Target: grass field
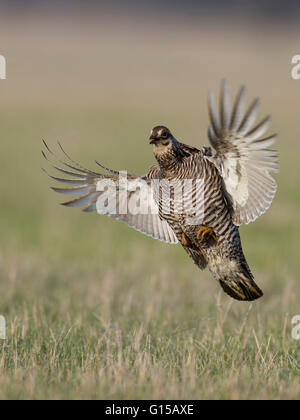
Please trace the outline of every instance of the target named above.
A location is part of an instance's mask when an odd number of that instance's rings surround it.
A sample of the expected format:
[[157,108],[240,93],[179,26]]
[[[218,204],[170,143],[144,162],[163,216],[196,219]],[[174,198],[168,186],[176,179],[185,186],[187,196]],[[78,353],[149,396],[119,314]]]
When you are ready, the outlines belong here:
[[[133,21],[110,16],[77,18],[0,17],[1,52],[7,59],[7,81],[0,81],[0,132],[1,140],[0,169],[0,312],[7,320],[7,341],[0,341],[0,399],[7,399],[172,399],[300,399],[300,344],[291,337],[291,318],[300,312],[299,208],[300,150],[300,82],[290,79],[291,57],[297,53],[298,30],[291,28],[197,22],[183,23],[174,19],[167,22]],[[125,169],[138,174],[145,173],[154,162],[147,140],[151,127],[161,122],[171,127],[177,137],[195,146],[207,144],[206,133],[207,123],[206,96],[208,87],[218,89],[220,79],[226,75],[234,90],[242,83],[248,84],[250,96],[259,95],[262,99],[262,114],[273,113],[273,130],[279,132],[281,171],[276,178],[280,188],[270,211],[255,223],[241,228],[244,250],[257,282],[264,289],[265,297],[255,304],[242,304],[228,299],[207,273],[198,271],[179,246],[165,245],[143,236],[120,223],[59,206],[59,198],[48,187],[52,184],[42,172],[41,139],[45,138],[54,149],[59,139],[74,158],[93,169],[95,159],[114,169]]]

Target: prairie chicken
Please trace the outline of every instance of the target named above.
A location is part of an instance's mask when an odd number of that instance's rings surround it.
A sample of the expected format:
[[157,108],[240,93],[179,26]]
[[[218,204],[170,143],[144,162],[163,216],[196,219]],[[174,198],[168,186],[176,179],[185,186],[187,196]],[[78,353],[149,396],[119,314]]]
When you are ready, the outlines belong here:
[[[253,222],[269,208],[276,192],[276,183],[269,173],[278,171],[279,166],[277,153],[269,148],[276,139],[276,134],[261,139],[269,127],[270,115],[253,128],[258,114],[259,102],[257,98],[246,112],[246,87],[241,88],[232,108],[227,82],[223,80],[221,90],[219,112],[212,92],[209,93],[209,106],[210,124],[208,130],[208,137],[212,147],[204,147],[200,150],[182,143],[175,139],[169,129],[161,125],[152,129],[150,139],[158,165],[151,168],[148,174],[140,177],[108,169],[96,162],[106,174],[88,170],[75,162],[61,149],[68,161],[58,160],[59,165],[50,161],[46,155],[47,152],[55,157],[47,145],[43,155],[58,172],[66,175],[71,179],[64,179],[51,176],[54,180],[68,185],[68,188],[52,188],[59,193],[80,196],[62,204],[69,207],[84,206],[84,212],[96,211],[127,223],[131,227],[156,239],[173,244],[180,243],[199,268],[203,269],[207,267],[226,293],[234,299],[242,301],[252,301],[261,297],[263,293],[255,282],[242,250],[239,229],[240,224]],[[164,187],[169,184],[169,195],[164,194]],[[147,202],[147,212],[141,203]],[[184,190],[181,196],[175,193]]]

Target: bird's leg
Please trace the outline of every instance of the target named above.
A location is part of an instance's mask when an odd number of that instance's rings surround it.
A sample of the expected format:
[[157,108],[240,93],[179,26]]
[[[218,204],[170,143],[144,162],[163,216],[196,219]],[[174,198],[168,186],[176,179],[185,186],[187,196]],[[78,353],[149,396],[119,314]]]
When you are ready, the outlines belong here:
[[181,240],[182,244],[186,247],[190,248],[194,250],[199,254],[197,255],[203,256],[203,254],[201,250],[194,245],[186,235],[185,233],[182,233]]
[[218,240],[216,235],[213,229],[209,227],[205,226],[201,226],[199,230],[197,232],[197,239],[203,241],[208,239],[211,238],[217,243],[218,243]]
[[192,243],[191,245],[191,242],[184,232],[182,234],[181,241],[183,245],[187,247],[191,247]]

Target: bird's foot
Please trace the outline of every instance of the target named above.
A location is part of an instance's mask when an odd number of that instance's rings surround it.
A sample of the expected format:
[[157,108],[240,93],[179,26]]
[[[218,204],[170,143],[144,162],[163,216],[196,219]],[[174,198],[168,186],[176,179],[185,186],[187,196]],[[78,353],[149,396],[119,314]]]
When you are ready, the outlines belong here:
[[218,243],[218,240],[216,235],[213,229],[209,227],[205,226],[201,226],[199,230],[197,232],[197,239],[202,241],[206,241],[210,239],[211,238],[213,239],[215,243]]

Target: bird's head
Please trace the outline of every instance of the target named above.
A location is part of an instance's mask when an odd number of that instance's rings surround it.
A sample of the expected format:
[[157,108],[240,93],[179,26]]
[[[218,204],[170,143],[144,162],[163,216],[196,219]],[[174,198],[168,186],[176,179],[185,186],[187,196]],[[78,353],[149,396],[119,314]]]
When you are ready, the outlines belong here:
[[151,130],[150,139],[150,143],[153,147],[154,154],[161,166],[170,163],[173,159],[180,160],[189,155],[187,155],[184,151],[181,146],[182,146],[175,138],[167,127],[160,125],[155,127]]
[[173,143],[175,140],[170,131],[167,127],[161,125],[155,127],[151,130],[150,139],[150,144],[152,144],[154,149],[154,151],[156,154],[160,153],[164,153],[172,148]]

